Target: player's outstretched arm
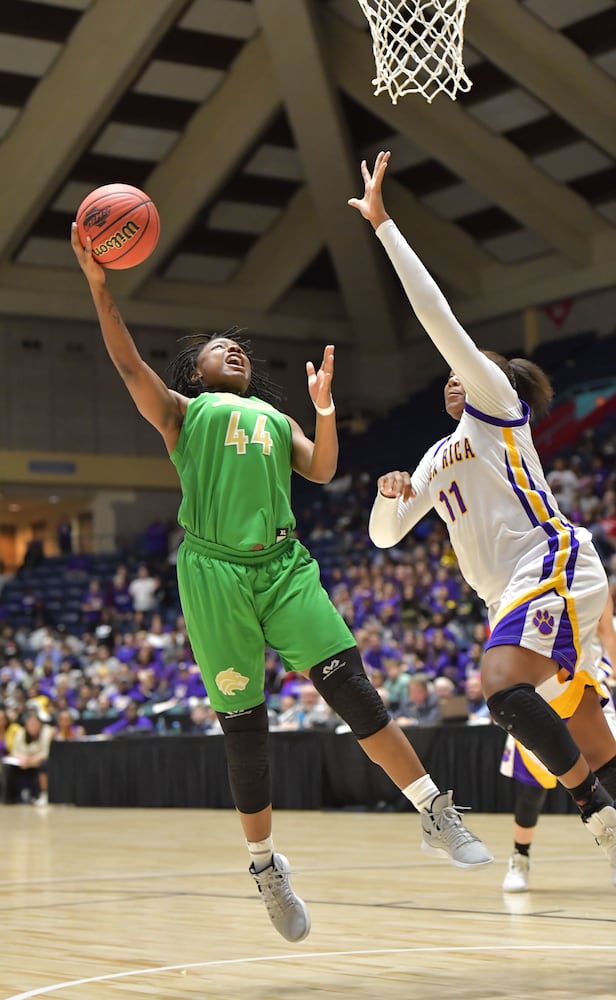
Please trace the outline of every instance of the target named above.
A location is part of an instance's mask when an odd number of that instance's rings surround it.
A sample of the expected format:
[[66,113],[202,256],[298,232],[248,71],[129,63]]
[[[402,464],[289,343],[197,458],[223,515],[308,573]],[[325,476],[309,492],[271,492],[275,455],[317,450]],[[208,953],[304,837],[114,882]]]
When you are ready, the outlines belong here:
[[481,352],[455,317],[446,299],[437,284],[388,214],[383,201],[382,184],[390,158],[390,152],[379,152],[371,173],[364,160],[361,165],[364,192],[363,197],[349,199],[348,204],[358,210],[373,226],[389,257],[417,317],[441,354],[465,386],[467,393],[479,388],[496,385],[497,392],[512,397],[507,401],[514,405],[516,397],[503,373]]
[[72,223],[71,244],[78,262],[88,282],[107,352],[127,387],[140,412],[162,435],[169,451],[173,450],[179,434],[187,400],[179,394],[169,389],[155,371],[142,359],[107,286],[104,268],[93,258],[90,238],[87,239],[85,247],[81,245],[76,224]]
[[334,345],[326,345],[321,364],[317,372],[312,361],[306,362],[306,370],[308,391],[316,412],[316,425],[314,442],[307,438],[297,422],[289,418],[293,432],[292,463],[294,470],[308,480],[319,483],[329,483],[336,473],[339,451],[335,411],[331,389],[334,370]]

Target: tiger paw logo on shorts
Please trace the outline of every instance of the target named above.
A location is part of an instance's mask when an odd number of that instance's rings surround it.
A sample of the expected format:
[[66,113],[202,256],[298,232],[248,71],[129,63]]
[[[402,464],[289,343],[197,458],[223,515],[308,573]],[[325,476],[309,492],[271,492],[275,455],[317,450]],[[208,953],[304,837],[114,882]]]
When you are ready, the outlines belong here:
[[538,610],[533,618],[533,624],[537,629],[541,635],[546,637],[551,635],[554,627],[554,617],[546,610]]
[[249,678],[236,671],[232,666],[218,673],[215,678],[218,689],[225,695],[232,695],[245,689],[249,682]]

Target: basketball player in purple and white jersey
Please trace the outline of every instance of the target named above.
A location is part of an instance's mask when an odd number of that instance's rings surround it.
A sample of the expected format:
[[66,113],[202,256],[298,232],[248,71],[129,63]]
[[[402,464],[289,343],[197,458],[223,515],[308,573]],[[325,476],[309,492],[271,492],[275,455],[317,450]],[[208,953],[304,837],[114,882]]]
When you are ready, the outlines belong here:
[[[613,620],[614,606],[611,594],[599,622],[593,645],[594,659],[599,668],[590,675],[583,670],[577,670],[572,679],[563,684],[555,674],[537,689],[542,696],[565,721],[591,766],[610,795],[616,796],[616,769],[613,759],[605,759],[602,740],[595,744],[594,733],[585,726],[578,727],[577,713],[584,687],[594,687],[610,730],[616,737],[616,710],[608,682],[615,675],[612,664],[616,664],[616,633]],[[500,768],[502,774],[513,779],[516,785],[516,795],[514,811],[514,847],[502,885],[503,891],[513,893],[529,891],[530,852],[539,819],[549,789],[555,787],[557,779],[545,769],[536,756],[516,742],[509,734],[503,750]],[[611,883],[616,889],[616,866],[612,858]]]
[[[417,317],[451,369],[445,388],[446,411],[458,422],[453,434],[430,447],[413,473],[395,471],[380,477],[369,525],[371,541],[383,548],[397,544],[432,507],[447,527],[463,576],[486,603],[491,631],[482,662],[482,683],[493,720],[538,758],[571,794],[589,831],[616,865],[616,812],[613,799],[590,768],[564,722],[535,689],[554,675],[566,680],[582,669],[593,672],[592,641],[608,595],[607,577],[587,529],[572,525],[558,508],[545,476],[531,436],[530,421],[549,405],[553,391],[541,368],[524,359],[510,360],[480,351],[454,316],[440,289],[386,212],[381,189],[390,154],[381,151],[371,174],[364,160],[361,167],[365,188],[363,197],[348,200],[372,224],[391,261]],[[604,743],[605,759],[616,767],[616,746],[593,688],[583,688],[577,718]]]

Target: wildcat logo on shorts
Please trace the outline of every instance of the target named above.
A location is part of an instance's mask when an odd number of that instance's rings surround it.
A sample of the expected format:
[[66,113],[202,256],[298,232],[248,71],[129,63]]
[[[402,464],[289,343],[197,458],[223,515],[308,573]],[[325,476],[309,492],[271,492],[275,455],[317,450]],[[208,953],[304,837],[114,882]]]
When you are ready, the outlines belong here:
[[554,626],[554,617],[546,610],[538,610],[535,614],[532,620],[533,624],[542,636],[548,637],[552,634]]
[[225,670],[218,673],[215,678],[218,689],[225,695],[233,695],[238,692],[242,692],[249,683],[249,678],[242,675],[231,666]]

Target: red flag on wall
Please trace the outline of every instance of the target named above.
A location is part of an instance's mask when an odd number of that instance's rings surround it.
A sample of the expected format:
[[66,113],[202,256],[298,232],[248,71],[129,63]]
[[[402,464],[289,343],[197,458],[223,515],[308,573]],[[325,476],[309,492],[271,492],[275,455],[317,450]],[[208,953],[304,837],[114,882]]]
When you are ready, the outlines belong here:
[[567,299],[559,302],[549,304],[544,307],[544,312],[548,317],[556,326],[561,327],[567,319],[571,311],[573,304],[573,299]]

